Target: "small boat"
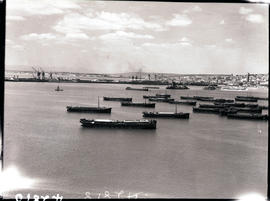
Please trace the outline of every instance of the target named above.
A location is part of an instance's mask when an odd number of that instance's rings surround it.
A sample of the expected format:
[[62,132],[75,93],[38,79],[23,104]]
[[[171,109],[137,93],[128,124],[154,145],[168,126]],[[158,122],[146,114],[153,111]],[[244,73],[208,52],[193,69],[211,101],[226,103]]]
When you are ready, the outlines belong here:
[[144,88],[138,88],[126,87],[126,90],[133,90],[144,91],[148,91],[150,89]]
[[170,104],[179,104],[188,105],[195,106],[196,105],[196,101],[169,101]]
[[181,112],[177,113],[173,112],[143,112],[143,117],[161,118],[174,118],[189,119],[189,113],[185,113]]
[[63,91],[63,89],[61,89],[58,85],[56,89],[54,90],[56,91]]
[[243,119],[258,120],[268,120],[268,115],[254,114],[227,114],[227,117],[233,119]]
[[121,102],[121,106],[131,106],[140,107],[155,108],[155,103],[142,103],[128,102]]
[[101,119],[94,119],[90,120],[84,119],[80,119],[80,122],[82,127],[93,128],[123,128],[142,129],[156,129],[156,125],[157,121],[155,120],[119,120]]
[[132,98],[128,98],[116,97],[103,97],[103,100],[106,101],[120,101],[125,102],[132,101]]

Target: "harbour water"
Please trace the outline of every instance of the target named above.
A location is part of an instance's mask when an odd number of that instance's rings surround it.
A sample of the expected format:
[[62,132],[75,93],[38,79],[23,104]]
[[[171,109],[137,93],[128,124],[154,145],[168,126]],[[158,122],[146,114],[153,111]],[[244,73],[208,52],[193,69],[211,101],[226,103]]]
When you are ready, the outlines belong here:
[[[120,102],[103,101],[102,96],[123,97],[132,97],[134,102],[143,102],[142,95],[154,95],[158,93],[167,93],[177,100],[182,96],[213,96],[217,98],[233,99],[237,95],[250,95],[264,97],[268,95],[268,88],[252,89],[245,91],[212,91],[204,90],[200,87],[193,87],[189,90],[165,90],[166,85],[159,88],[147,91],[124,90],[129,85],[113,84],[99,84],[59,83],[63,91],[56,92],[57,83],[27,83],[5,82],[4,139],[4,168],[15,165],[23,176],[36,180],[35,185],[28,189],[19,189],[4,193],[5,197],[14,197],[17,193],[45,195],[59,194],[66,198],[85,198],[87,191],[92,197],[108,192],[112,193],[123,191],[122,197],[137,193],[139,197],[152,197],[167,198],[171,197],[192,198],[236,198],[247,193],[254,191],[266,197],[267,185],[267,171],[268,121],[235,120],[213,114],[192,113],[192,106],[178,105],[177,111],[190,112],[190,119],[158,119],[156,130],[107,129],[87,129],[80,127],[79,118],[96,119],[142,119],[142,111],[153,111],[153,108],[121,107]],[[91,114],[69,113],[65,110],[67,105],[86,105],[97,106],[98,97],[100,97],[100,106],[112,107],[112,114]],[[158,102],[154,111],[174,111],[176,105]],[[260,101],[260,105],[268,105],[267,101]],[[267,109],[262,112],[267,113]]]

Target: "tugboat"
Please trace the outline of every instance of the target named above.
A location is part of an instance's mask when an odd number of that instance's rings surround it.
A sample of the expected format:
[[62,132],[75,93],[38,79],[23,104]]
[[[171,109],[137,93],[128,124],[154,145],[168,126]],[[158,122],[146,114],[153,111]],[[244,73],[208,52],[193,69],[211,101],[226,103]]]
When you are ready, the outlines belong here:
[[206,86],[202,89],[207,90],[216,90],[218,88],[214,85],[209,85],[207,86]]
[[140,107],[155,108],[155,103],[148,103],[144,102],[146,103],[141,103],[127,102],[121,102],[121,106],[131,106]]
[[56,91],[62,91],[64,90],[59,87],[59,86],[59,84],[55,90]]
[[73,112],[90,113],[111,113],[111,109],[113,108],[101,107],[100,108],[99,101],[99,97],[98,99],[98,107],[94,107],[78,106],[68,106],[66,107],[68,112]]
[[101,119],[94,119],[90,120],[84,119],[80,119],[80,122],[82,127],[93,128],[123,128],[142,129],[156,129],[156,125],[157,121],[155,120],[119,120]]
[[103,97],[103,100],[106,101],[116,101],[127,102],[132,101],[132,98],[128,98],[114,97]]
[[268,120],[268,115],[254,114],[227,114],[227,117],[233,119],[243,119],[258,120]]
[[150,89],[146,88],[138,88],[126,87],[126,90],[133,90],[144,91],[148,91]]

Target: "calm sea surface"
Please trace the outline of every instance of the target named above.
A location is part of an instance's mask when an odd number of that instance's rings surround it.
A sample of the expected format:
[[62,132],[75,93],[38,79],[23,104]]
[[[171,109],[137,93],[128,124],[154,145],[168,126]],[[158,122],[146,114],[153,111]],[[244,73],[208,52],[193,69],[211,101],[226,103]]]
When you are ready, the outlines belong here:
[[[132,97],[135,102],[143,101],[142,95],[153,95],[157,93],[170,93],[174,99],[180,100],[180,95],[214,96],[216,98],[233,98],[237,95],[250,95],[266,97],[269,89],[251,89],[242,92],[232,91],[212,91],[202,90],[202,87],[193,87],[189,90],[166,90],[164,85],[159,90],[154,89],[148,92],[124,90],[131,85],[60,83],[60,87],[65,90],[61,92],[55,92],[56,83],[18,83],[6,82],[5,86],[4,165],[5,169],[14,164],[25,177],[35,179],[35,185],[29,189],[20,189],[5,193],[7,197],[14,197],[15,193],[46,195],[53,195],[57,193],[66,198],[84,198],[88,192],[93,196],[123,191],[122,197],[139,193],[137,197],[236,198],[250,192],[256,192],[266,196],[267,186],[267,175],[268,121],[233,120],[213,114],[207,114],[193,113],[191,106],[178,105],[177,111],[190,112],[190,120],[168,119],[158,119],[156,130],[94,129],[87,129],[80,127],[79,118],[126,119],[142,119],[142,111],[152,111],[153,109],[130,107],[121,107],[119,102],[102,101],[104,96]],[[112,106],[112,114],[92,114],[66,113],[66,105],[88,105],[97,106],[98,95],[102,106]],[[176,106],[166,103],[157,103],[154,111],[174,111]],[[263,105],[267,105],[268,101],[258,101]]]

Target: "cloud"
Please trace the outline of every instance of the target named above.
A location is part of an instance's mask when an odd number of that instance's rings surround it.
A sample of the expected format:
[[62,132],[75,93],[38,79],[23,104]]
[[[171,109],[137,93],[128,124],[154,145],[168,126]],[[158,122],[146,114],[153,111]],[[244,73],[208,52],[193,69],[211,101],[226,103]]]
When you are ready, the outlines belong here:
[[239,12],[240,14],[245,15],[250,13],[253,12],[253,9],[242,7],[240,7]]
[[65,37],[66,39],[77,40],[82,40],[80,39],[85,40],[89,39],[89,37],[84,33],[67,33]]
[[156,23],[148,22],[143,19],[142,18],[125,13],[116,13],[106,12],[102,11],[102,12],[93,13],[86,15],[82,15],[77,13],[73,13],[65,15],[63,19],[58,22],[53,28],[57,31],[62,33],[66,33],[81,32],[84,30],[121,30],[130,29],[139,30],[146,29],[157,30],[162,30],[162,26]]
[[29,34],[28,34],[21,36],[21,39],[29,41],[30,40],[49,40],[54,39],[57,37],[54,34],[48,33],[39,34],[35,33],[31,33]]
[[263,16],[259,14],[249,14],[251,15],[247,15],[245,19],[250,22],[255,23],[262,23],[263,21]]
[[166,24],[170,26],[187,26],[191,24],[192,22],[192,21],[188,16],[184,15],[174,14],[174,18],[168,21],[167,22]]
[[193,7],[192,10],[193,11],[198,12],[202,11],[202,9],[197,5]]
[[103,40],[113,40],[117,39],[115,40],[121,39],[119,40],[126,39],[151,39],[155,38],[151,35],[146,35],[138,34],[131,32],[117,31],[117,32],[105,34],[100,36],[99,38]]
[[225,41],[229,43],[232,43],[234,41],[230,38],[226,38]]
[[24,17],[20,16],[15,16],[7,15],[6,18],[6,20],[11,21],[23,21],[26,19]]
[[62,14],[67,11],[73,9],[79,9],[80,7],[79,5],[75,3],[77,1],[65,0],[56,0],[58,1],[52,0],[9,0],[11,1],[7,1],[7,11],[11,13],[15,12],[19,13],[23,16],[42,15],[51,15]]
[[224,22],[226,21],[222,20],[218,23],[222,25],[226,23]]

